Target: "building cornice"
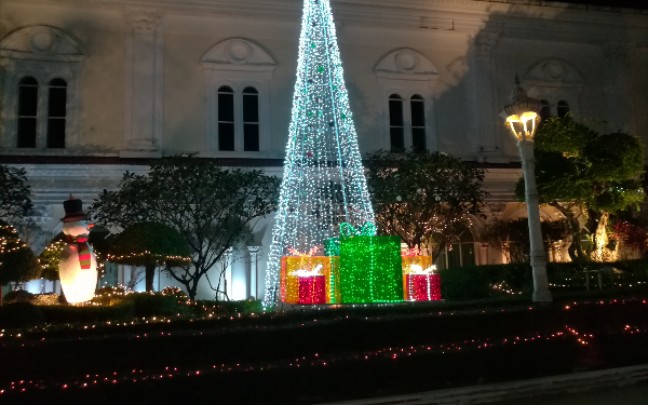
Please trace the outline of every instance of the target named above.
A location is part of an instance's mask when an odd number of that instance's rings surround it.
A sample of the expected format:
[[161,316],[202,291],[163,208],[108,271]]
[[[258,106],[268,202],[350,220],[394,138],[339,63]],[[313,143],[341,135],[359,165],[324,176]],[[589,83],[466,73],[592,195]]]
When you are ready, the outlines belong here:
[[[31,164],[66,165],[148,165],[154,160],[159,159],[143,158],[129,158],[115,157],[93,156],[48,156],[18,155],[6,156],[0,156],[0,164],[20,165]],[[220,166],[237,167],[276,167],[283,166],[284,161],[281,159],[257,158],[248,158],[244,159],[232,158],[200,158],[212,161]]]
[[[647,27],[648,6],[633,8],[597,5],[604,2],[597,0],[583,1],[495,0],[403,0],[396,2],[392,0],[331,0],[336,19],[339,23],[418,28],[427,28],[447,30],[474,30],[484,25],[493,14],[526,15],[532,20],[550,19],[556,23],[580,21],[585,24],[601,24],[625,26],[636,24]],[[166,14],[179,14],[235,16],[239,18],[285,19],[299,22],[303,0],[4,0],[5,3],[15,2],[20,4],[67,5],[77,7],[86,6],[92,8],[99,6],[116,9],[139,8],[162,10]]]

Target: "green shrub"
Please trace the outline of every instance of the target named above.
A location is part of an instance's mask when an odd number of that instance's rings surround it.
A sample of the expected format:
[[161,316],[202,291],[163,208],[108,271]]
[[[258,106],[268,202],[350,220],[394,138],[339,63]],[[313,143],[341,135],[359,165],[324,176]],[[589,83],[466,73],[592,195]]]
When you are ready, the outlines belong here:
[[445,269],[440,271],[441,280],[442,296],[446,300],[451,301],[474,300],[486,298],[490,296],[490,290],[488,277],[486,271],[478,266],[473,267],[469,267]]
[[4,296],[4,301],[7,303],[30,302],[34,301],[34,296],[35,295],[23,290],[15,290],[17,291],[12,291],[8,293]]
[[136,316],[141,317],[156,316],[173,315],[184,311],[184,306],[179,304],[176,297],[171,295],[166,295],[146,293],[134,293],[123,296],[120,305],[132,305]]
[[61,298],[62,297],[57,294],[53,293],[47,293],[43,294],[39,294],[35,295],[33,300],[32,303],[39,306],[44,305],[59,305],[60,303]]
[[[586,283],[585,274],[585,270],[597,270],[601,272],[602,286],[604,288],[629,286],[631,284],[639,282],[648,282],[648,260],[642,259],[638,260],[628,260],[605,263],[595,262],[590,262],[582,264],[573,262],[567,263],[547,263],[549,283],[571,290],[584,290]],[[596,273],[590,274],[590,284],[591,288],[598,288],[598,277]]]
[[183,290],[178,287],[165,287],[161,292],[162,295],[171,296],[175,297],[179,304],[185,304],[189,301],[189,297],[188,296]]
[[27,302],[18,302],[12,303],[0,307],[0,328],[11,328],[35,325],[43,323],[45,318],[39,307]]
[[[451,301],[460,301],[490,298],[509,294],[492,288],[495,285],[500,285],[516,293],[520,293],[524,296],[531,294],[533,286],[531,267],[527,264],[521,263],[508,264],[471,266],[441,270],[442,295],[444,299]],[[640,283],[648,283],[648,260],[632,260],[604,263],[591,262],[583,264],[573,262],[563,263],[547,263],[547,275],[551,287],[563,291],[584,291],[586,283],[585,270],[597,270],[601,271],[602,288],[616,288],[634,286]],[[598,275],[594,272],[590,277],[590,289],[598,289]]]
[[117,305],[121,303],[123,299],[126,294],[125,288],[117,286],[107,286],[96,289],[95,295],[91,301],[93,304],[100,305]]
[[571,262],[566,262],[564,263],[547,263],[547,271],[548,279],[550,284],[560,288],[574,290],[582,290],[585,285],[585,277],[584,268],[579,263]]
[[501,286],[518,294],[530,294],[532,287],[531,269],[528,265],[516,263],[514,264],[504,264],[473,266],[468,266],[457,268],[449,268],[440,272],[443,298],[450,301],[474,300],[500,296],[507,296],[512,294],[494,288],[495,285]]
[[631,260],[619,261],[609,264],[614,268],[618,269],[625,272],[626,276],[635,280],[648,281],[648,259],[639,259],[637,260]]
[[211,311],[219,315],[234,315],[239,314],[244,315],[248,315],[252,313],[259,313],[263,312],[262,302],[260,300],[248,299],[247,300],[233,301],[201,301],[197,302],[197,306],[203,308],[207,311]]
[[130,305],[104,306],[91,306],[52,305],[39,307],[45,318],[45,322],[54,324],[67,323],[84,323],[114,321],[123,321],[132,319],[135,315],[134,307]]

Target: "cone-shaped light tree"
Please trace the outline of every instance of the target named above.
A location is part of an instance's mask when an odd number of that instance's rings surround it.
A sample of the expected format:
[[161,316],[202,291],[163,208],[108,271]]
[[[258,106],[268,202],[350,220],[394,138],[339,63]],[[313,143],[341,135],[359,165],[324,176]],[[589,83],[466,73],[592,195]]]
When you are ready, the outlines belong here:
[[269,254],[266,282],[265,306],[272,306],[278,299],[280,260],[291,248],[301,252],[309,252],[321,245],[325,239],[338,235],[340,223],[345,222],[358,227],[375,219],[366,183],[347,91],[343,76],[343,71],[330,4],[330,0],[304,0],[296,81],[293,98],[292,111],[280,197]]

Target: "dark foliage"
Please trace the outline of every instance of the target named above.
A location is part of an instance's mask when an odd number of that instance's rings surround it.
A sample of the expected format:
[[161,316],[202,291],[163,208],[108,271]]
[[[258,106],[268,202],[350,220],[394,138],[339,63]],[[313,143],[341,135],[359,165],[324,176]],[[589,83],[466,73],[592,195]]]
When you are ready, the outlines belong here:
[[148,174],[144,175],[125,173],[118,191],[105,191],[92,205],[89,210],[96,221],[102,225],[126,228],[134,224],[145,222],[163,223],[181,234],[191,250],[192,265],[174,268],[168,273],[185,287],[191,299],[195,298],[198,284],[211,268],[222,259],[230,248],[246,242],[250,236],[250,223],[257,218],[270,214],[276,209],[279,182],[278,178],[267,176],[256,170],[227,170],[215,165],[211,160],[184,155],[165,158],[154,161]]
[[0,224],[0,285],[5,285],[11,282],[24,282],[39,278],[42,270],[40,265],[38,259],[33,252],[18,236],[16,231],[13,227]]
[[374,209],[379,230],[386,234],[397,235],[410,247],[427,248],[428,253],[436,256],[440,248],[455,234],[456,226],[471,215],[480,215],[486,194],[483,188],[484,170],[463,162],[457,158],[438,152],[424,152],[410,151],[403,153],[395,153],[379,151],[368,156],[366,161],[367,173],[367,182],[374,201]]
[[26,175],[25,169],[19,169],[3,165],[0,165],[0,194],[0,219],[8,222],[28,216],[31,212],[33,207],[31,200],[31,192]]

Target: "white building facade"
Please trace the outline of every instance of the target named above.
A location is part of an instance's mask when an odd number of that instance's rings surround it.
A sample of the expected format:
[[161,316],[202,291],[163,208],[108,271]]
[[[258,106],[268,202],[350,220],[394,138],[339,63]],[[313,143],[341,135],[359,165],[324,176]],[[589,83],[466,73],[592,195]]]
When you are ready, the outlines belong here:
[[[26,236],[37,253],[60,229],[64,200],[72,193],[89,205],[103,189],[115,189],[125,171],[147,172],[147,159],[192,152],[226,167],[255,167],[280,177],[285,151],[296,68],[302,0],[100,0],[0,0],[0,163],[26,168],[37,214],[32,218],[41,231]],[[524,214],[524,205],[514,202],[513,186],[522,174],[514,141],[505,130],[497,111],[508,102],[516,74],[529,95],[542,100],[546,114],[572,113],[578,118],[606,121],[601,131],[623,130],[648,140],[648,9],[596,7],[563,2],[454,0],[331,0],[350,99],[362,152],[404,147],[423,147],[482,163],[487,170],[486,186],[489,194],[491,217],[509,218]],[[256,223],[254,244],[231,253],[226,271],[229,298],[262,297],[272,217]],[[471,256],[476,263],[498,262],[488,247],[475,242]],[[115,269],[114,282],[128,283],[132,278],[129,269]],[[212,299],[215,293],[206,285],[200,288],[198,298]],[[173,282],[162,273],[155,285],[161,288]],[[545,209],[543,215],[551,219],[556,214]]]

